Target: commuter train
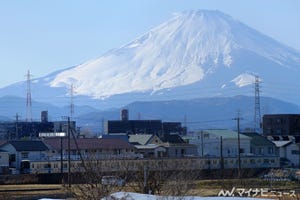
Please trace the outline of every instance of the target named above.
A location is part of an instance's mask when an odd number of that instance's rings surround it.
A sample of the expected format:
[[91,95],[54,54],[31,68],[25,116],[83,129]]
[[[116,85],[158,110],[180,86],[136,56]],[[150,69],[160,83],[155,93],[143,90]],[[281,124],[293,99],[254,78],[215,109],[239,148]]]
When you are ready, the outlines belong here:
[[[149,170],[192,170],[223,169],[233,169],[241,167],[241,168],[248,169],[253,168],[257,169],[262,168],[266,169],[269,168],[280,168],[280,161],[279,157],[254,157],[242,157],[239,159],[235,157],[228,157],[221,159],[217,157],[211,158],[201,158],[197,157],[183,158],[137,159],[116,159],[94,160],[86,160],[83,162],[79,160],[70,160],[71,165],[70,172],[82,172],[88,168],[99,169],[103,172],[119,172],[127,170],[132,171],[137,171],[141,169],[141,166],[147,166]],[[63,172],[66,173],[69,169],[68,164],[68,160],[58,160],[36,161],[22,160],[20,167],[20,173],[31,173],[35,174],[44,173],[59,173]]]

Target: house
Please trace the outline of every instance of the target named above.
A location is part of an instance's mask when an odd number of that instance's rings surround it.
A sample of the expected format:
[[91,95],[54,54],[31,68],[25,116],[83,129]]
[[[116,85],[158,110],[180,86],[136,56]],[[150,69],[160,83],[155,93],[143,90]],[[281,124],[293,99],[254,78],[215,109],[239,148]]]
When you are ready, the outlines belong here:
[[5,174],[9,173],[9,153],[6,151],[0,150],[0,174]]
[[[234,131],[223,129],[209,129],[207,130],[203,130],[194,134],[192,138],[190,138],[190,144],[193,144],[197,146],[197,152],[198,156],[205,157],[220,157],[222,152],[223,157],[237,157],[238,153],[238,133]],[[240,134],[240,153],[245,155],[250,153],[250,148],[251,138],[247,136]]]
[[250,152],[252,155],[261,156],[275,156],[279,155],[279,153],[275,144],[267,139],[267,138],[257,133],[249,132],[247,133],[241,133],[241,134],[251,138],[250,143]]
[[287,155],[286,158],[290,161],[292,166],[295,167],[300,167],[300,143],[296,143],[294,142],[286,146],[286,151]]
[[300,137],[298,136],[268,136],[267,138],[277,147],[279,156],[280,156],[281,164],[282,167],[299,167],[300,165]]
[[138,153],[144,158],[161,158],[166,157],[166,151],[167,151],[165,146],[161,145],[153,144],[150,144],[146,145],[135,145],[135,147]]
[[186,142],[177,134],[165,134],[161,137],[161,141],[164,143],[164,147],[167,149],[166,156],[170,158],[177,158],[193,156],[197,156],[197,146]]
[[132,134],[127,136],[129,136],[129,142],[134,145],[136,149],[139,154],[143,155],[144,158],[153,158],[166,157],[166,147],[164,147],[163,143],[157,135],[151,134]]
[[[125,141],[120,139],[100,138],[77,138],[75,142],[74,138],[70,140],[70,155],[72,160],[80,160],[80,153],[83,158],[88,159],[97,159],[126,158],[134,158],[136,155],[134,146]],[[68,138],[46,138],[42,141],[46,142],[45,143],[53,153],[52,158],[57,160],[61,159],[61,152],[65,160],[68,156]]]
[[11,168],[15,168],[15,169],[17,173],[22,172],[22,170],[21,163],[26,160],[30,160],[34,161],[41,160],[45,160],[49,159],[49,150],[47,146],[40,140],[17,140],[13,141],[8,141],[1,145],[0,148],[3,151],[8,152],[9,156],[9,167]]

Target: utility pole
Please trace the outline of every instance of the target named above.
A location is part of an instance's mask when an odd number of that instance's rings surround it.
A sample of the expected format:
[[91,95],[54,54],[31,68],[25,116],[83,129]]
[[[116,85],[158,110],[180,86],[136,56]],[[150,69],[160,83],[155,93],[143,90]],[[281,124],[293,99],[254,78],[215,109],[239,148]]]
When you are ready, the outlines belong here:
[[60,140],[61,150],[61,156],[60,154],[61,158],[60,157],[61,164],[61,176],[63,181],[63,136],[60,136]]
[[238,178],[242,177],[241,176],[241,157],[240,152],[241,154],[240,149],[240,120],[242,120],[242,117],[241,119],[238,112],[238,116],[236,118],[232,119],[237,121],[237,129],[238,141],[238,145],[237,143],[238,147],[238,155],[237,153],[238,157]]
[[203,139],[204,141],[203,133],[201,130],[201,155],[203,159],[204,155],[204,142]]
[[31,92],[31,78],[32,74],[31,76],[29,69],[26,76],[27,78],[27,91],[26,112],[26,121],[28,122],[32,122],[32,107]]
[[223,149],[223,139],[221,135],[220,140],[220,159],[221,173],[222,179],[224,176],[224,164]]
[[[15,139],[19,139],[19,135],[18,130],[19,129],[18,126],[19,116],[17,112],[15,116],[16,120],[16,124],[15,127],[16,125],[15,129],[16,127],[16,131],[15,134],[16,132]],[[12,139],[11,136],[10,139]]]
[[68,138],[68,186],[70,189],[71,185],[71,162],[70,147],[70,117],[68,117],[68,126],[67,130]]

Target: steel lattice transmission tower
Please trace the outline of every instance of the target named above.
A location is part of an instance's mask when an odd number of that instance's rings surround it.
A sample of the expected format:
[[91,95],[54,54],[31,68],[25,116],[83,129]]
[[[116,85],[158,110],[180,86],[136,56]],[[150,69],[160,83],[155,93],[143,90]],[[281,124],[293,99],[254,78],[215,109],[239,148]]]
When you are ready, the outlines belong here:
[[29,69],[26,76],[27,78],[27,92],[26,107],[26,121],[28,122],[32,122],[32,106],[31,91],[31,75]]
[[260,105],[260,84],[259,86],[260,81],[259,76],[255,76],[255,98],[254,115],[254,130],[260,133],[261,124],[261,120]]

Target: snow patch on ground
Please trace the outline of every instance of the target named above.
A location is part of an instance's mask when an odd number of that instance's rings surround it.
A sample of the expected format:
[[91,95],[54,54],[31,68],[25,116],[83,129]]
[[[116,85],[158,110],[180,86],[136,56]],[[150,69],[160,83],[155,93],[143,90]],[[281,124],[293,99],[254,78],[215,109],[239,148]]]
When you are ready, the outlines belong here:
[[270,199],[257,198],[243,197],[205,197],[191,196],[181,197],[165,196],[161,196],[145,194],[136,193],[126,192],[118,192],[112,194],[111,197],[103,198],[102,200],[147,200],[272,200]]

